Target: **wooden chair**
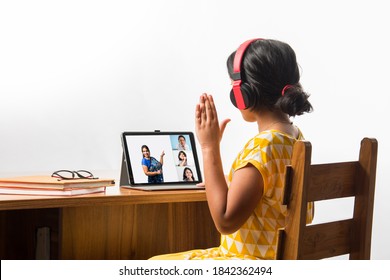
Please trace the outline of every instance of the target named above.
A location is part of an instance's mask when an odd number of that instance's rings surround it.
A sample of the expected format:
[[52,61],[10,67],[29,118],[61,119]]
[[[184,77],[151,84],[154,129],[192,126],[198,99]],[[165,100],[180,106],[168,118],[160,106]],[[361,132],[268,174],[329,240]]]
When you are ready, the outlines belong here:
[[[372,225],[378,142],[374,139],[364,138],[361,142],[360,152],[358,161],[323,164],[311,164],[311,143],[306,141],[297,141],[293,149],[293,156],[291,165],[287,167],[285,192],[284,196],[289,212],[285,228],[279,231],[278,259],[323,259],[348,254],[350,259],[370,259]],[[352,218],[320,224],[306,225],[307,202],[341,198],[354,196],[354,209]]]

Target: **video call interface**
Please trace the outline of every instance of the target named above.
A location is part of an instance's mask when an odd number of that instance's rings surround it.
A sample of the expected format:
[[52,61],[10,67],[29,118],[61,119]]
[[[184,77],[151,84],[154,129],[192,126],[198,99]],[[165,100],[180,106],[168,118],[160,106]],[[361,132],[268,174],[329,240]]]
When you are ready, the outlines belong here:
[[[197,171],[196,160],[189,134],[183,134],[161,135],[125,135],[127,149],[130,160],[132,175],[134,184],[147,184],[170,183],[176,183],[180,182],[187,183],[199,182],[199,175]],[[152,174],[158,175],[146,175],[145,170]]]

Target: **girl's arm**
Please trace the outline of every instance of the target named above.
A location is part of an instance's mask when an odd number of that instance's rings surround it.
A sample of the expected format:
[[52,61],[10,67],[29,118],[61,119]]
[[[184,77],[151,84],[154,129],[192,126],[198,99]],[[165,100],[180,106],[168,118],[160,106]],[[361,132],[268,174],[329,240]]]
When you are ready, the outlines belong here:
[[220,142],[224,130],[227,124],[231,120],[224,120],[219,127],[217,113],[212,96],[205,94],[200,97],[200,101],[196,108],[195,120],[196,124],[196,132],[202,151],[207,200],[213,220],[218,230],[223,234],[228,234],[234,232],[240,228],[255,208],[263,193],[263,183],[262,176],[255,167],[250,164],[240,169],[235,172],[229,188],[228,188],[223,171],[222,162],[220,152]]

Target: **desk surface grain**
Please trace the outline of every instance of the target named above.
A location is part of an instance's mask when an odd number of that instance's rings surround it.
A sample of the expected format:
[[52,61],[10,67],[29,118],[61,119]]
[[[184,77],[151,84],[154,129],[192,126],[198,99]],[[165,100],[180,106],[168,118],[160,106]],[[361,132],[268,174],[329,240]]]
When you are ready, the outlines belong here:
[[141,204],[160,203],[189,202],[206,201],[205,190],[178,190],[156,191],[146,191],[123,188],[116,186],[107,187],[105,192],[100,193],[72,196],[46,196],[24,195],[0,195],[0,210],[32,209],[43,208],[82,207],[80,206],[107,205],[122,205]]

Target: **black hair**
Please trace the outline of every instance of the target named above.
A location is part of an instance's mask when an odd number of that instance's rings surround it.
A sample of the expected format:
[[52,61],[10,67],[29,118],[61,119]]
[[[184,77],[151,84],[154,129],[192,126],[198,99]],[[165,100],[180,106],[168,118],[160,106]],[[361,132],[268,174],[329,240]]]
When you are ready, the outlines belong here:
[[185,174],[188,169],[190,171],[192,175],[191,174],[191,178],[194,180],[196,179],[194,178],[192,170],[190,168],[186,167],[185,169],[184,167],[183,174],[183,180],[186,180],[186,175]]
[[[309,96],[302,88],[300,82],[300,75],[295,53],[293,49],[287,44],[283,42],[275,40],[268,39],[266,40],[257,40],[251,43],[246,50],[241,63],[241,79],[243,83],[248,83],[252,90],[254,102],[249,108],[251,110],[258,110],[265,106],[271,110],[280,110],[290,116],[301,115],[306,112],[310,112],[314,109],[308,100]],[[235,53],[234,51],[227,59],[227,66],[229,75],[232,80],[233,73],[233,64]],[[286,85],[290,85],[284,91],[284,95],[281,94]]]
[[179,151],[178,155],[178,159],[181,160],[180,155],[183,154],[184,154],[185,157],[187,157],[186,153],[183,151]]
[[142,153],[143,151],[143,150],[145,147],[150,154],[150,150],[147,145],[142,145],[141,150]]

